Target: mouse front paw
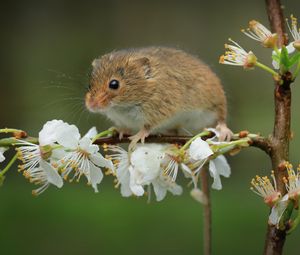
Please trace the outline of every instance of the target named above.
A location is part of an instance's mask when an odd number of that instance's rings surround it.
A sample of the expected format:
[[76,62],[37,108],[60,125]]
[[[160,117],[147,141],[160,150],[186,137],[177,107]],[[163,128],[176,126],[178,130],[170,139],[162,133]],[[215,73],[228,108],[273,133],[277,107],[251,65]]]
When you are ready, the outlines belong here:
[[216,130],[220,133],[219,136],[219,141],[224,141],[229,142],[231,139],[233,135],[233,132],[229,129],[225,123],[220,123],[216,126]]

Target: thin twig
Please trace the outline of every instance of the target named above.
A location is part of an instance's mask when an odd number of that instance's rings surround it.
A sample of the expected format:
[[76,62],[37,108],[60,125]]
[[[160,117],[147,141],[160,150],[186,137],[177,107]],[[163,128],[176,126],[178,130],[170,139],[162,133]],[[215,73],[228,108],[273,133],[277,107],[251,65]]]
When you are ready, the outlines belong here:
[[209,175],[206,167],[204,167],[201,171],[201,188],[206,198],[207,203],[203,204],[203,240],[204,245],[203,249],[204,255],[211,255],[212,249],[212,220],[211,203],[210,194],[209,179]]

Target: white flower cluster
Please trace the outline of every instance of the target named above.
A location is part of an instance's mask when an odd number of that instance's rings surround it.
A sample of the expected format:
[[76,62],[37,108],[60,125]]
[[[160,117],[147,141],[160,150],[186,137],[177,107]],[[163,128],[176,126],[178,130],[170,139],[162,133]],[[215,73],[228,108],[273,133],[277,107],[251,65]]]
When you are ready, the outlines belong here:
[[[291,68],[294,65],[298,63],[297,69],[295,73],[298,74],[299,70],[300,48],[300,30],[297,24],[297,19],[291,14],[291,20],[290,24],[287,19],[287,25],[289,30],[292,37],[291,42],[287,46],[283,46],[285,53],[282,53],[283,49],[278,49],[277,45],[278,39],[278,35],[275,33],[273,33],[267,28],[259,22],[255,20],[250,20],[248,29],[241,29],[242,33],[254,40],[260,42],[262,46],[273,49],[272,54],[272,64],[274,69],[280,69],[285,72]],[[228,40],[233,44],[225,44],[225,48],[226,50],[225,54],[221,56],[219,62],[222,64],[241,66],[246,69],[250,69],[257,66],[269,72],[275,76],[279,75],[274,71],[274,70],[261,63],[257,61],[257,58],[252,51],[247,51],[243,48],[236,42],[231,39]],[[290,57],[288,55],[293,53],[297,50],[296,54]]]
[[[99,146],[92,142],[99,136],[95,127],[91,128],[85,135],[81,136],[77,127],[59,120],[47,121],[40,132],[37,143],[33,143],[28,140],[17,139],[16,147],[18,158],[22,162],[18,167],[25,177],[35,184],[41,185],[33,191],[33,195],[38,195],[47,189],[51,184],[59,188],[63,186],[64,180],[77,181],[84,175],[94,191],[98,193],[98,186],[103,178],[102,168],[107,169],[106,173],[116,176],[116,187],[120,187],[121,195],[127,197],[132,195],[141,196],[147,194],[149,199],[153,189],[157,201],[163,200],[168,191],[174,195],[181,195],[183,190],[176,182],[179,170],[182,170],[184,176],[190,179],[193,186],[191,194],[197,201],[205,203],[206,199],[198,185],[199,175],[205,163],[209,162],[208,170],[213,179],[212,188],[220,190],[222,186],[220,176],[230,177],[230,168],[224,156],[217,156],[211,148],[221,142],[216,142],[217,136],[206,141],[197,136],[182,147],[172,144],[138,144],[133,151],[128,152],[121,147],[114,145],[103,145],[104,151],[108,154],[104,157],[99,151]],[[0,148],[0,162],[5,159],[3,155],[5,148]]]
[[[115,163],[116,169],[117,185],[121,185],[121,194],[125,197],[133,195],[142,196],[145,192],[145,186],[149,194],[152,185],[157,201],[161,201],[166,196],[167,190],[175,195],[180,195],[183,189],[175,182],[178,174],[178,170],[182,169],[185,177],[190,178],[194,186],[191,194],[198,202],[205,203],[206,199],[197,184],[199,178],[199,174],[205,164],[210,158],[214,154],[208,143],[204,141],[199,137],[192,142],[189,148],[182,155],[179,150],[175,145],[167,144],[139,144],[136,149],[130,156],[122,147],[116,146],[107,146],[107,149],[113,152],[112,159]],[[225,158],[223,155],[209,161],[209,171],[214,180],[212,188],[219,190],[222,189],[220,175],[230,177],[231,170]]]
[[63,187],[63,178],[67,179],[72,172],[73,174],[71,181],[75,178],[79,179],[83,174],[87,179],[89,184],[94,188],[95,192],[98,192],[97,186],[101,181],[103,177],[101,167],[113,169],[113,165],[111,161],[104,158],[99,152],[99,146],[92,144],[92,139],[97,133],[96,129],[92,128],[86,135],[81,138],[78,128],[76,126],[67,124],[61,120],[53,120],[46,123],[43,128],[39,133],[39,145],[25,141],[19,140],[20,147],[17,148],[19,159],[24,163],[18,167],[31,182],[42,185],[41,187],[33,191],[33,194],[39,194],[45,190],[51,183],[59,188]]
[[264,202],[272,208],[271,213],[269,217],[269,223],[278,227],[281,219],[284,213],[288,206],[289,201],[293,201],[298,207],[298,201],[300,197],[300,168],[298,167],[296,171],[295,171],[290,163],[286,164],[287,173],[287,177],[284,177],[283,180],[285,184],[287,192],[288,193],[283,196],[277,189],[276,181],[273,170],[271,176],[273,180],[273,184],[268,177],[262,177],[256,176],[251,182],[253,191],[264,199]]
[[144,187],[148,186],[149,193],[152,184],[157,201],[161,201],[166,195],[167,191],[169,191],[175,195],[182,195],[182,188],[174,182],[170,176],[165,174],[165,170],[168,166],[172,159],[168,152],[171,149],[172,145],[162,144],[146,144],[144,145],[138,144],[136,148],[130,156],[122,147],[116,146],[108,146],[108,149],[114,153],[111,156],[115,162],[116,168],[117,185],[120,185],[122,196],[127,197],[132,195],[141,196],[145,193]]

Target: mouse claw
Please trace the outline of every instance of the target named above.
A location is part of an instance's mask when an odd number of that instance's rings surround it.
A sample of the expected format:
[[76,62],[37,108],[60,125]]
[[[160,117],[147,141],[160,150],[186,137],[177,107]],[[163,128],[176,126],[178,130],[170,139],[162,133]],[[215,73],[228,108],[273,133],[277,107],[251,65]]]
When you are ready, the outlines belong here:
[[131,133],[129,129],[118,129],[118,132],[119,140],[122,140],[124,137],[124,135],[127,135]]
[[129,135],[131,134],[131,130],[126,128],[122,128],[113,126],[114,127],[112,127],[109,129],[115,133],[113,134],[119,138],[119,140],[122,140],[123,139],[125,135]]
[[216,130],[220,133],[219,137],[219,141],[224,142],[222,141],[230,142],[233,135],[233,132],[229,129],[225,123],[221,123],[217,125]]
[[145,141],[145,138],[149,136],[150,132],[144,128],[142,129],[138,132],[138,133],[134,135],[129,137],[129,138],[131,141],[129,145],[129,151],[133,151],[135,149],[138,142],[139,142],[140,140],[143,145]]

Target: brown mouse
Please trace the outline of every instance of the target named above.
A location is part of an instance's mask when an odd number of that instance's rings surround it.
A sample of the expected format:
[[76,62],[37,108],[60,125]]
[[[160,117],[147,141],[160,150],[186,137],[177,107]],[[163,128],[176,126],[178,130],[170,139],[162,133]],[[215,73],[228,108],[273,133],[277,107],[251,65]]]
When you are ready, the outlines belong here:
[[114,122],[121,135],[125,133],[134,134],[131,138],[133,147],[139,140],[143,141],[150,133],[169,134],[189,132],[191,134],[197,134],[207,127],[217,127],[221,140],[230,140],[232,133],[227,127],[226,122],[227,105],[225,95],[220,81],[214,72],[205,64],[197,58],[181,50],[164,47],[149,47],[143,48],[114,51],[94,60],[89,89],[85,98],[86,106],[90,111],[104,114]]

